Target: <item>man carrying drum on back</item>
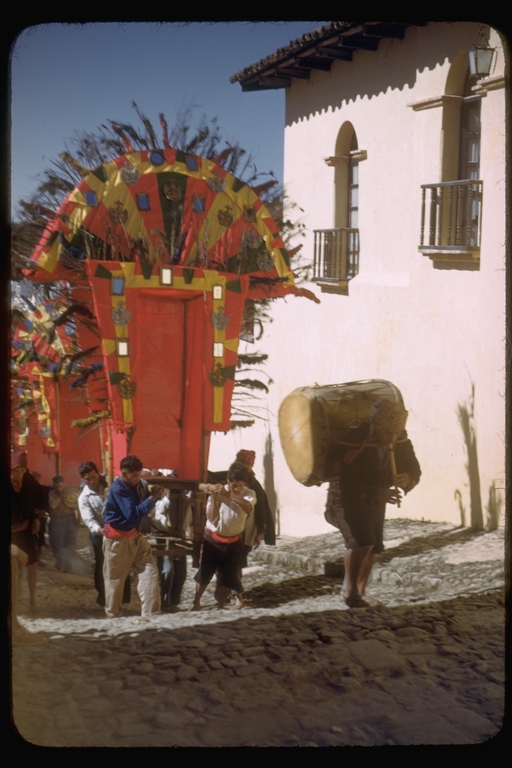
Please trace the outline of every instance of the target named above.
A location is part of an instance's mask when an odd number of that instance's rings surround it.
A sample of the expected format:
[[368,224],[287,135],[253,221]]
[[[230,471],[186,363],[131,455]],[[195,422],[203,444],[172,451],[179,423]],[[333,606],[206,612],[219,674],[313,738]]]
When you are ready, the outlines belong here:
[[363,599],[366,587],[376,555],[383,551],[383,531],[386,503],[400,504],[401,490],[407,493],[419,483],[421,471],[411,443],[405,431],[407,412],[399,402],[380,398],[371,407],[371,422],[356,429],[351,436],[354,448],[345,448],[341,461],[340,479],[342,512],[337,515],[345,542],[345,577],[343,589],[346,604],[351,608],[368,607],[369,603]]

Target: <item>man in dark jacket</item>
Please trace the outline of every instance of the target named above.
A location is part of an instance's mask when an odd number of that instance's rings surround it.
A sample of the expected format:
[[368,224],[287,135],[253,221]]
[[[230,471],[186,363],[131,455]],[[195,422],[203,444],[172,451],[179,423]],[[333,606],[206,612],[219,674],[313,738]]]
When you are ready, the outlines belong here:
[[341,462],[340,480],[342,513],[338,518],[346,546],[344,591],[346,604],[352,608],[369,606],[363,598],[376,554],[383,552],[383,531],[386,503],[400,504],[401,492],[408,493],[419,482],[421,471],[411,443],[405,431],[407,413],[400,403],[381,398],[374,403],[371,410],[371,423],[356,429],[352,436],[351,443],[354,447],[345,447]]
[[253,468],[256,456],[255,452],[251,450],[241,450],[237,453],[235,461],[243,464],[249,472],[249,476],[247,486],[256,493],[256,503],[253,517],[254,519],[249,522],[244,539],[244,550],[242,560],[242,568],[247,567],[247,557],[252,548],[256,549],[263,538],[267,544],[275,544],[275,530],[273,517],[265,490],[263,488],[255,476]]
[[158,571],[152,555],[150,544],[140,532],[140,524],[144,516],[152,510],[157,500],[163,496],[164,490],[163,486],[154,485],[150,494],[146,480],[141,479],[143,464],[137,456],[130,455],[120,461],[121,477],[112,482],[103,512],[104,523],[102,531],[104,536],[103,549],[104,558],[105,610],[107,616],[111,619],[120,615],[124,582],[132,568],[138,575],[137,588],[141,602],[141,615],[147,616],[160,612],[160,596]]

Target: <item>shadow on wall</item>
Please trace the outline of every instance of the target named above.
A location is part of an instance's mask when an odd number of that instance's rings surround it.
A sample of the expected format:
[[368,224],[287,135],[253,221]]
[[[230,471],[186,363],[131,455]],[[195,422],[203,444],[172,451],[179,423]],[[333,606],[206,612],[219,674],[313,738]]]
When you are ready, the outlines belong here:
[[[452,62],[459,52],[468,48],[468,44],[478,36],[479,22],[468,22],[451,25],[444,23],[431,22],[428,29],[414,26],[406,30],[404,40],[382,40],[377,51],[357,51],[352,62],[334,61],[330,74],[315,71],[309,80],[294,81],[292,90],[301,98],[287,99],[286,112],[286,126],[310,118],[316,114],[341,108],[359,99],[370,98],[395,90],[413,90],[417,80],[417,72],[432,71],[443,64],[447,59]],[[341,84],[336,88],[332,86],[333,79]]]
[[[471,395],[468,402],[458,405],[457,410],[458,419],[462,429],[468,457],[466,468],[468,474],[470,494],[470,527],[476,530],[480,530],[484,528],[478,460],[476,436],[474,426],[474,408],[475,386],[472,382],[471,389]],[[455,490],[455,497],[459,499],[459,506],[461,514],[461,525],[465,525],[465,509],[462,503],[461,491]]]
[[489,488],[489,496],[486,511],[487,511],[486,528],[488,531],[497,530],[499,522],[503,500],[493,481]]
[[274,511],[275,529],[276,536],[280,535],[280,518],[278,500],[275,488],[272,438],[270,432],[266,437],[265,450],[263,459],[264,477],[264,488],[269,502],[270,508]]
[[462,494],[460,490],[456,489],[454,493],[454,497],[458,502],[460,517],[460,523],[462,527],[466,527],[466,508],[463,502],[462,498]]

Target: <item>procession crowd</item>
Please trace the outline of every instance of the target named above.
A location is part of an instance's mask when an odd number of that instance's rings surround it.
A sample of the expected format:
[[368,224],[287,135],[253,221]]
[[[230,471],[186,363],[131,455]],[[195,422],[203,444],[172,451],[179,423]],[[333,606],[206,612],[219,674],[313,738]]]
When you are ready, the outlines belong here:
[[[138,456],[128,455],[120,461],[120,475],[110,485],[92,461],[85,462],[78,469],[82,482],[78,493],[72,493],[61,476],[54,477],[52,489],[40,485],[28,468],[26,452],[13,452],[11,456],[12,516],[12,626],[14,643],[38,642],[17,620],[16,599],[20,568],[27,567],[31,609],[36,610],[36,568],[44,538],[44,527],[49,513],[49,540],[58,570],[71,573],[75,556],[77,525],[80,517],[89,530],[94,557],[94,581],[99,605],[104,606],[106,617],[115,618],[122,614],[122,604],[130,601],[130,571],[136,575],[142,616],[177,611],[186,574],[186,557],[154,556],[146,533],[160,538],[176,530],[175,509],[166,489],[157,483],[150,485],[151,473],[145,470]],[[365,592],[376,554],[383,550],[383,531],[386,503],[400,504],[401,491],[408,493],[419,481],[421,471],[405,429],[407,413],[401,404],[380,398],[372,407],[370,423],[355,431],[353,440],[340,451],[340,481],[337,486],[337,500],[328,509],[327,519],[341,531],[346,545],[344,597],[349,608],[368,608]],[[216,574],[215,598],[219,609],[224,609],[230,600],[243,607],[242,571],[252,548],[257,548],[264,537],[267,544],[275,543],[274,521],[265,491],[254,475],[255,451],[241,450],[226,473],[209,473],[209,482],[198,487],[208,495],[204,536],[192,610],[200,611],[202,595]],[[186,519],[180,534],[185,537]]]
[[[81,520],[89,531],[94,558],[94,583],[97,594],[96,602],[105,609],[106,616],[112,618],[122,615],[122,605],[130,603],[130,572],[136,574],[142,616],[177,611],[186,574],[186,557],[153,556],[148,533],[164,544],[164,537],[177,533],[177,499],[159,484],[150,485],[144,475],[151,477],[137,456],[127,456],[120,463],[120,476],[109,486],[93,461],[83,463],[78,470],[82,482],[78,493],[68,487],[61,476],[54,477],[52,488],[39,484],[37,473],[30,472],[27,466],[27,453],[20,451],[11,454],[12,517],[11,529],[12,617],[13,641],[20,643],[40,642],[41,638],[28,632],[17,620],[16,602],[21,568],[27,567],[31,611],[36,612],[37,566],[45,539],[46,524],[49,516],[48,536],[57,569],[70,574],[77,560],[76,549],[77,526]],[[216,572],[218,607],[223,608],[231,597],[243,606],[241,570],[247,563],[247,553],[265,537],[266,543],[275,543],[274,521],[265,492],[252,471],[256,453],[242,450],[227,473],[209,473],[213,483],[199,484],[199,489],[209,494],[205,535],[200,567],[196,576],[197,594],[192,610],[200,610],[200,596]],[[190,506],[180,533],[185,539],[191,520]]]

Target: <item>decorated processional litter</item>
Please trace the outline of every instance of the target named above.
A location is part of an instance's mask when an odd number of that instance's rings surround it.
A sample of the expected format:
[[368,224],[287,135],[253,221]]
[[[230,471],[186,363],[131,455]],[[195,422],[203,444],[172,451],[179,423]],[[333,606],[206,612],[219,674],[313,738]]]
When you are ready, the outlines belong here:
[[32,255],[34,269],[24,269],[26,278],[40,282],[59,281],[66,285],[69,300],[51,299],[19,318],[12,343],[13,446],[20,450],[37,441],[44,453],[74,458],[73,465],[89,458],[110,471],[128,453],[141,455],[147,467],[170,467],[181,477],[201,479],[206,472],[210,432],[230,430],[231,405],[244,308],[251,300],[275,298],[293,294],[318,300],[308,291],[295,286],[288,253],[271,216],[255,190],[229,173],[217,162],[172,148],[131,151],[92,170],[78,166],[83,179],[62,203]]

